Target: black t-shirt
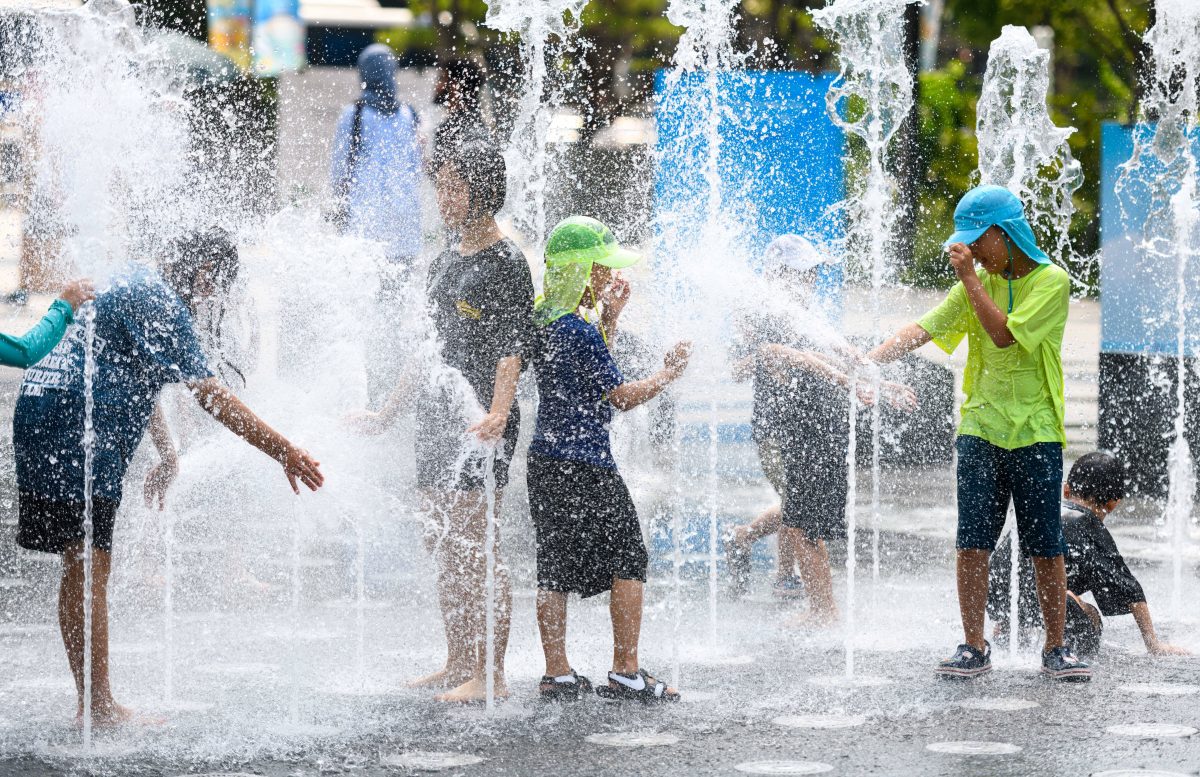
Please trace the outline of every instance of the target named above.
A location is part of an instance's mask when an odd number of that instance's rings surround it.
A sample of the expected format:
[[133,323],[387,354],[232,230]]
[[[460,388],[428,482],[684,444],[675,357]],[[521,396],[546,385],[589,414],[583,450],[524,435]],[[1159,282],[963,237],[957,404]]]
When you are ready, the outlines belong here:
[[755,358],[753,381],[753,432],[755,441],[824,441],[844,454],[849,438],[849,396],[844,388],[831,382],[823,376],[801,369],[791,369],[780,375],[767,367],[756,354],[764,345],[779,344],[799,350],[815,350],[811,341],[795,332],[791,324],[785,317],[772,314],[756,313],[742,316],[737,323],[736,336],[731,355],[733,362],[751,356]]
[[[437,257],[429,269],[427,295],[445,363],[461,372],[474,390],[485,411],[491,408],[497,362],[508,356],[521,356],[526,363],[532,341],[532,317],[534,290],[528,265],[519,248],[510,240],[504,239],[477,253],[465,256],[449,249]],[[517,415],[514,399],[513,418]]]
[[[1068,549],[1065,559],[1068,590],[1077,595],[1091,592],[1101,613],[1106,616],[1129,614],[1133,604],[1145,601],[1143,589],[1126,564],[1111,534],[1103,522],[1090,511],[1071,502],[1064,502],[1062,512],[1063,531]],[[991,556],[988,610],[995,620],[1007,621],[1008,616],[1011,561],[1011,539],[1006,537]],[[1029,558],[1022,556],[1019,572],[1019,608],[1021,621],[1027,625],[1040,625],[1033,568]]]

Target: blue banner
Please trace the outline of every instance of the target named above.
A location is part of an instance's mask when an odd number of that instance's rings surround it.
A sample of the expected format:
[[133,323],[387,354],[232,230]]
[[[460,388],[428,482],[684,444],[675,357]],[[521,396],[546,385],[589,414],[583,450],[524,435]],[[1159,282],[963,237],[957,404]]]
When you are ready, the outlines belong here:
[[[1134,128],[1108,122],[1102,127],[1101,206],[1102,263],[1101,268],[1101,351],[1121,353],[1174,355],[1178,353],[1179,311],[1179,247],[1164,234],[1169,198],[1179,189],[1179,176],[1167,173],[1163,163],[1149,155],[1122,180],[1123,166],[1133,157],[1135,133],[1150,131],[1143,125]],[[1184,278],[1185,353],[1200,356],[1200,314],[1194,302],[1200,298],[1200,257],[1190,256]],[[1200,243],[1200,235],[1189,236],[1191,254]],[[1161,175],[1165,183],[1152,184]]]

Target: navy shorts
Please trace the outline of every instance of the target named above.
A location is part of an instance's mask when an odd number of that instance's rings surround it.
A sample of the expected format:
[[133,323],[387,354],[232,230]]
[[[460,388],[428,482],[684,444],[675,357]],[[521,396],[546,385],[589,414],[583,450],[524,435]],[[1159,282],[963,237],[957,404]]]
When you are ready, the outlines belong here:
[[1001,448],[977,437],[961,434],[956,442],[957,457],[958,523],[956,548],[994,550],[1003,528],[1010,501],[1015,507],[1018,538],[1022,552],[1034,557],[1052,557],[1066,554],[1066,547],[1061,524],[1061,507],[1063,470],[1062,447],[1059,443],[1039,443],[1012,450]]

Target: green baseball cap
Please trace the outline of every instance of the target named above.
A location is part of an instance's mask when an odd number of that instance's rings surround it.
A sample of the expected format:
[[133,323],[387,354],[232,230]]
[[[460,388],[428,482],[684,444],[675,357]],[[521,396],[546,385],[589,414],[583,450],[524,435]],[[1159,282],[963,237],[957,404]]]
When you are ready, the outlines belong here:
[[550,233],[545,250],[546,263],[550,265],[571,262],[585,264],[598,264],[614,269],[620,269],[633,265],[641,259],[640,254],[621,247],[609,228],[598,220],[584,216],[571,216],[559,222]]
[[571,216],[558,223],[551,232],[545,250],[546,269],[543,279],[543,293],[535,302],[535,322],[540,326],[545,326],[576,310],[590,282],[593,266],[597,264],[614,269],[621,269],[635,264],[641,257],[635,252],[621,248],[609,228],[598,220],[583,216]]

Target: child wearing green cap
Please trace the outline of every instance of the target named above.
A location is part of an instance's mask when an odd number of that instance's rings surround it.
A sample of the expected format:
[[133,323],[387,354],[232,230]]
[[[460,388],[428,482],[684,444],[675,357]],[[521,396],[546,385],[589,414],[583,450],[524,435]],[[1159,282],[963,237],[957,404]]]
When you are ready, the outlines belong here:
[[[638,255],[620,248],[607,226],[593,219],[575,216],[558,223],[547,240],[544,292],[534,308],[539,342],[533,358],[540,400],[535,432],[529,451],[527,473],[531,513],[536,533],[538,591],[537,615],[547,669],[538,689],[543,700],[576,701],[592,690],[589,680],[575,672],[566,656],[566,614],[568,593],[589,597],[609,590],[615,657],[606,684],[595,689],[604,698],[650,702],[677,701],[680,695],[640,667],[638,657],[643,591],[648,559],[635,506],[613,459],[608,435],[614,407],[626,411],[653,398],[685,371],[691,344],[680,341],[665,358],[663,368],[645,380],[625,381],[609,350],[617,335],[618,319],[630,295],[629,283],[613,273],[638,261]],[[589,322],[586,311],[601,312],[597,323]]]
[[1056,680],[1089,681],[1092,671],[1063,643],[1067,593],[1059,497],[1063,471],[1064,391],[1061,351],[1070,295],[1069,276],[1038,247],[1019,198],[1001,186],[980,186],[966,193],[955,209],[955,233],[944,243],[959,281],[940,305],[880,345],[869,356],[879,363],[891,361],[931,341],[950,354],[966,337],[969,349],[963,384],[964,394],[957,444],[958,516],[957,541],[957,588],[965,639],[953,656],[938,664],[937,672],[947,678],[972,678],[991,671],[990,648],[984,637],[989,557],[999,538],[1010,501],[1014,504],[1021,550],[1033,559],[1039,601],[1046,628],[1041,671]]

